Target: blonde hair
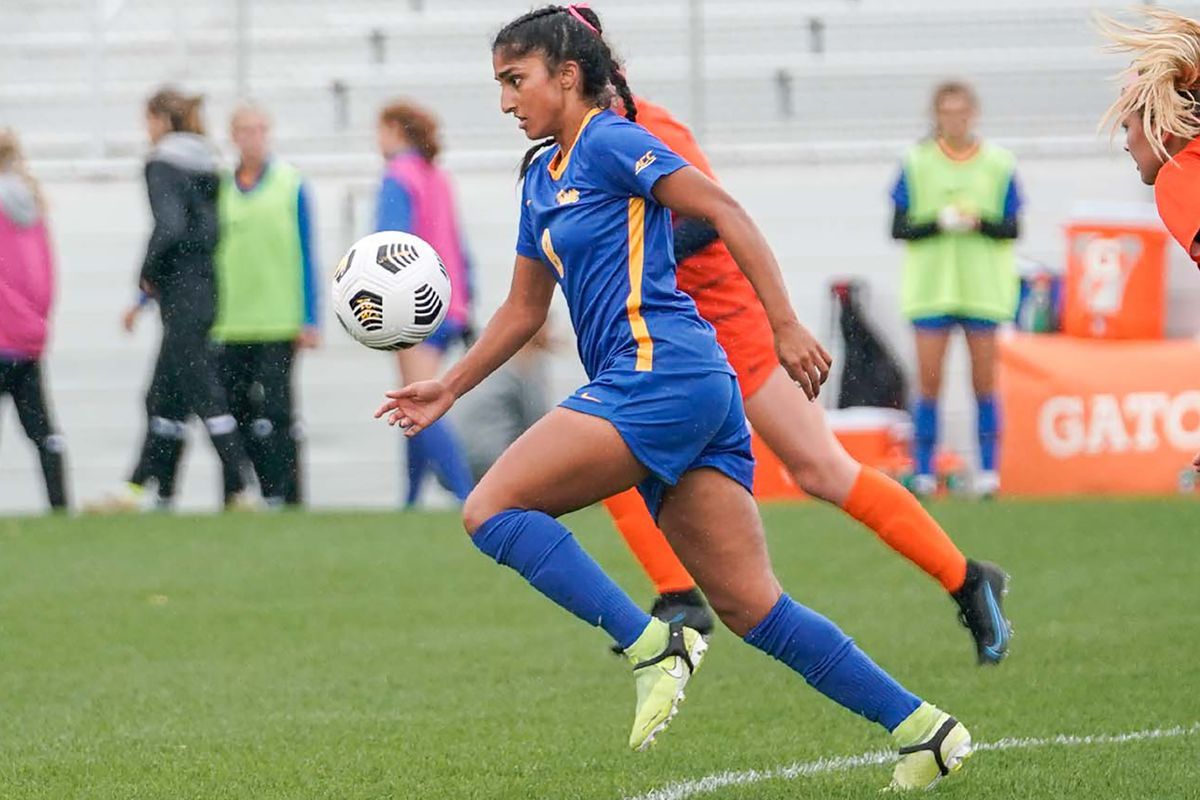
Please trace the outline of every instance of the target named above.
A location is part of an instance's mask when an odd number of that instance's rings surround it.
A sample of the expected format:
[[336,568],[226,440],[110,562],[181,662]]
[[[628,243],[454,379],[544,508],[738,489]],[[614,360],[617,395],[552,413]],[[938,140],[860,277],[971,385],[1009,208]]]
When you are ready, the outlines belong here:
[[203,135],[205,132],[201,113],[203,102],[203,95],[189,96],[171,87],[163,87],[148,99],[146,107],[148,113],[166,118],[172,132],[183,132]]
[[230,115],[230,124],[231,128],[235,125],[242,119],[246,117],[256,118],[263,121],[270,127],[273,123],[273,119],[269,111],[262,105],[254,101],[247,100],[239,102]]
[[10,128],[0,128],[0,172],[10,171],[18,176],[28,185],[34,196],[39,212],[44,212],[45,208],[44,197],[39,183],[29,170],[16,132]]
[[1146,8],[1141,11],[1144,21],[1141,27],[1120,22],[1110,17],[1096,16],[1097,25],[1109,41],[1107,51],[1133,53],[1133,61],[1119,76],[1124,85],[1120,95],[1104,115],[1100,126],[1114,132],[1131,114],[1140,114],[1145,135],[1155,152],[1165,160],[1170,157],[1163,140],[1169,135],[1188,140],[1200,135],[1200,128],[1195,91],[1200,88],[1200,23],[1165,9]]

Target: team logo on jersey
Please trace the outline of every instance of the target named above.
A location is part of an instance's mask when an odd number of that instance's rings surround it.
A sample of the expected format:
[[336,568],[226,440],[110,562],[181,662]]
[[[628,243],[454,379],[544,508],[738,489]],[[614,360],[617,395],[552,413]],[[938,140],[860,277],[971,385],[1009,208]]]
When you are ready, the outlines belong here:
[[397,273],[403,269],[415,263],[420,257],[415,247],[407,243],[391,243],[382,245],[378,248],[376,258],[377,264],[393,274]]
[[579,201],[580,197],[579,190],[574,188],[560,190],[557,194],[556,198],[558,206],[573,204]]
[[648,151],[635,163],[635,176],[656,161],[656,157],[653,151]]
[[346,255],[345,255],[338,265],[334,275],[334,282],[337,283],[343,278],[353,261],[356,250],[352,250]]
[[349,299],[349,306],[354,317],[364,330],[371,332],[380,330],[383,326],[383,298],[378,294],[365,290],[361,290]]

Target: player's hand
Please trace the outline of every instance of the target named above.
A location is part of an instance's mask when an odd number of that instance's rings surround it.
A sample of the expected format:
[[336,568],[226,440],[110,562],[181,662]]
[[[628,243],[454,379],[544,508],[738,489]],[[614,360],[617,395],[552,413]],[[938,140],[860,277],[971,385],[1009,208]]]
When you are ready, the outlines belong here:
[[317,349],[320,345],[320,334],[317,328],[310,326],[305,326],[297,336],[295,340],[295,346],[299,349]]
[[135,329],[137,319],[141,309],[139,305],[134,305],[126,310],[122,315],[121,320],[122,328],[128,333],[133,333]]
[[793,320],[775,330],[776,349],[780,362],[789,376],[800,386],[811,401],[819,395],[821,385],[828,379],[832,363],[832,357],[810,332],[798,321]]
[[441,381],[432,380],[414,383],[400,389],[384,393],[388,400],[382,404],[375,414],[376,419],[387,416],[386,423],[393,426],[399,425],[406,436],[411,437],[433,424],[451,408],[456,398]]

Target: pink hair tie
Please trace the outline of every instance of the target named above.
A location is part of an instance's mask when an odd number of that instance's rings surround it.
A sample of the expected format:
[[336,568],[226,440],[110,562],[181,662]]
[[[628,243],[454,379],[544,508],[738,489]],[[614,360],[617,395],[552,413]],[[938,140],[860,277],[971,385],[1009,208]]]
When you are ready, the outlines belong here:
[[587,3],[577,3],[568,5],[566,9],[569,14],[584,25],[596,35],[600,37],[600,32],[582,15],[581,15],[577,9],[584,8],[590,8]]

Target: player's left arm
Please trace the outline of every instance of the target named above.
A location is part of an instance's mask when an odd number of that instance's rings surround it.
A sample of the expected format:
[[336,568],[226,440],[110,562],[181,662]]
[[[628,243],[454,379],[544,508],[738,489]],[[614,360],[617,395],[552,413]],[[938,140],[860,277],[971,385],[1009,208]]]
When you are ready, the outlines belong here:
[[832,360],[829,354],[799,321],[791,304],[781,270],[764,236],[743,207],[720,186],[694,167],[686,166],[659,178],[652,187],[655,200],[682,217],[700,219],[713,226],[754,288],[767,314],[776,338],[776,344],[781,363],[789,374],[805,391],[811,400],[818,395],[820,387],[828,377]]
[[303,301],[303,328],[296,344],[303,348],[313,348],[318,346],[319,342],[316,272],[314,261],[315,250],[313,240],[312,207],[310,196],[307,186],[302,182],[297,192],[297,223],[301,254],[302,285]]
[[980,218],[977,223],[978,231],[986,237],[998,240],[1014,240],[1020,237],[1019,214],[1024,203],[1023,196],[1014,172],[1010,177],[1005,190],[1005,196],[1000,220]]

